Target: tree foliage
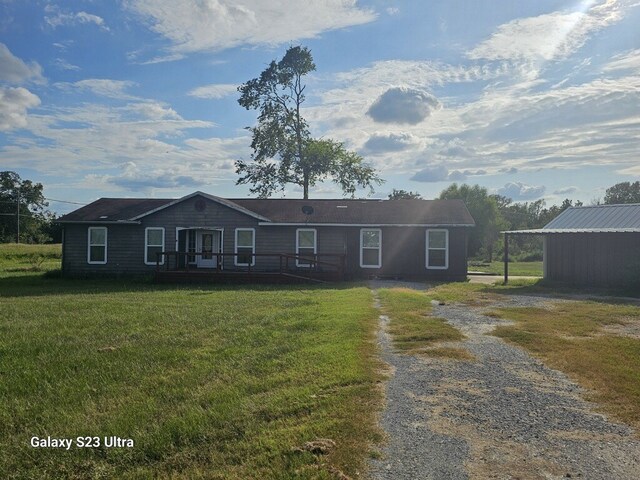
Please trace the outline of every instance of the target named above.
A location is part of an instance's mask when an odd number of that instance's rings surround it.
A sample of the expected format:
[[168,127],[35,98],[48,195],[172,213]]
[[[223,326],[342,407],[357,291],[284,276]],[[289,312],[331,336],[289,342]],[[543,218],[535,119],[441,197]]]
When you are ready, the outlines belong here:
[[354,196],[357,187],[373,189],[373,185],[382,182],[373,168],[364,162],[361,156],[346,149],[342,143],[327,139],[312,139],[308,124],[301,111],[306,98],[303,77],[316,69],[310,50],[305,47],[298,46],[289,48],[280,62],[272,61],[259,77],[248,81],[238,88],[240,95],[239,104],[248,110],[258,110],[257,125],[249,128],[252,134],[251,147],[253,151],[250,161],[236,160],[236,172],[240,177],[236,184],[251,184],[250,191],[260,197],[268,197],[288,184],[302,186],[304,199],[309,197],[309,188],[329,178],[340,187],[344,194]]
[[0,242],[13,242],[17,241],[18,223],[18,211],[20,222],[20,242],[35,243],[42,243],[50,239],[51,222],[54,218],[53,214],[47,210],[48,204],[44,197],[42,184],[22,179],[17,173],[10,171],[1,171],[0,176]]
[[634,182],[625,182],[619,183],[607,189],[604,199],[604,204],[625,204],[640,203],[640,181]]
[[398,190],[394,188],[388,196],[388,200],[409,199],[422,199],[422,196],[417,192],[408,191],[401,189]]
[[495,243],[499,237],[500,231],[507,226],[500,212],[496,199],[488,194],[487,189],[478,185],[470,186],[465,184],[459,185],[454,183],[441,192],[439,199],[462,199],[465,203],[476,223],[476,227],[471,232],[469,236],[469,256],[475,256],[485,252],[490,262],[492,260]]
[[[558,205],[547,206],[543,199],[530,202],[515,202],[510,198],[496,194],[488,194],[487,190],[477,185],[471,186],[463,184],[459,186],[454,183],[440,193],[440,199],[463,199],[476,222],[476,226],[469,236],[469,247],[468,252],[470,257],[483,257],[490,262],[497,255],[501,255],[503,250],[503,241],[500,231],[507,230],[525,230],[542,228],[568,208],[583,206],[583,202],[565,199]],[[542,260],[542,242],[540,236],[518,235],[510,238],[510,259],[526,260]],[[605,204],[622,203],[640,203],[640,182],[625,182],[614,185],[606,190]]]

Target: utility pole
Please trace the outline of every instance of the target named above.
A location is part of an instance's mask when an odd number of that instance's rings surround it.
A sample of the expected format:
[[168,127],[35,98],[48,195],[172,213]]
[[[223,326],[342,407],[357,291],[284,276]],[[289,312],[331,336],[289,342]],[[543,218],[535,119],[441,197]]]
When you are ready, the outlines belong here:
[[20,185],[18,185],[17,190],[17,242],[19,245],[20,241]]

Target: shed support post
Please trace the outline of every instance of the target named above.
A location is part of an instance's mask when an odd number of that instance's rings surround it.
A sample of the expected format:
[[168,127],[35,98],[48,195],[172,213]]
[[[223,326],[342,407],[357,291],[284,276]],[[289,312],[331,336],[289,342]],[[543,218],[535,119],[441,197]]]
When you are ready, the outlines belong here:
[[509,250],[509,236],[506,232],[504,235],[504,284],[507,284],[508,280],[508,272]]

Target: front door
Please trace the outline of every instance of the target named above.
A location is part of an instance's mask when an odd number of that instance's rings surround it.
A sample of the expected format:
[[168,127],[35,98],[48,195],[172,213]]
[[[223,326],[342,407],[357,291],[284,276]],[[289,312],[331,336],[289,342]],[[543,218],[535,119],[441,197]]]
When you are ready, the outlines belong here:
[[197,251],[202,253],[202,255],[197,255],[196,263],[199,268],[217,268],[217,257],[215,254],[220,252],[220,231],[199,231],[198,234]]

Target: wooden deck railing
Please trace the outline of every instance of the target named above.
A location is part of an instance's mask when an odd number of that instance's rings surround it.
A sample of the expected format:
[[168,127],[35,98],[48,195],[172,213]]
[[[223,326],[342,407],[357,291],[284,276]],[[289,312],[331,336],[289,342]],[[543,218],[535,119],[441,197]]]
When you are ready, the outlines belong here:
[[[220,272],[224,270],[228,272],[259,273],[278,273],[282,275],[294,273],[303,276],[310,273],[333,273],[340,280],[344,279],[346,258],[344,254],[325,254],[303,255],[280,253],[256,253],[252,254],[242,253],[185,252],[175,251],[156,252],[156,272],[167,271],[195,271]],[[215,266],[209,267],[198,267],[191,259],[206,256],[215,261]],[[229,265],[225,265],[225,258],[251,258],[251,262],[238,264],[235,260]],[[260,259],[269,259],[274,261],[265,262]]]

